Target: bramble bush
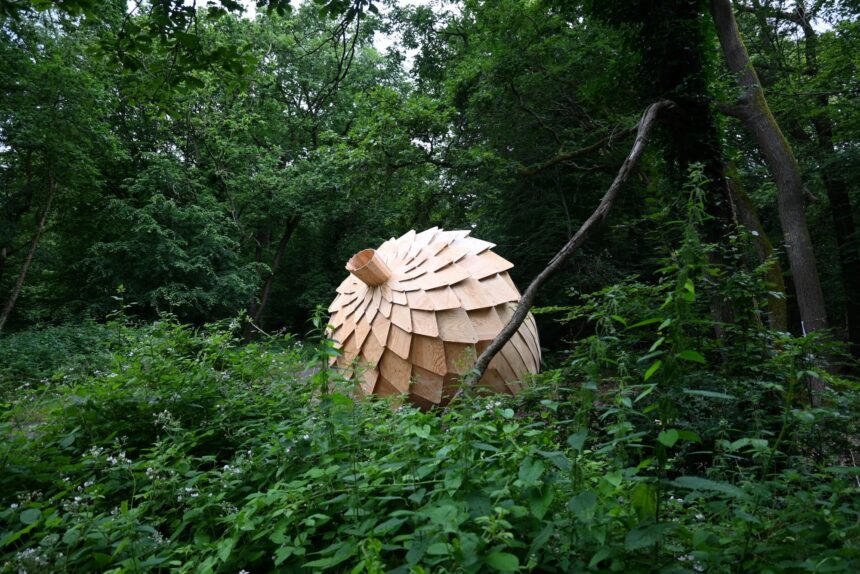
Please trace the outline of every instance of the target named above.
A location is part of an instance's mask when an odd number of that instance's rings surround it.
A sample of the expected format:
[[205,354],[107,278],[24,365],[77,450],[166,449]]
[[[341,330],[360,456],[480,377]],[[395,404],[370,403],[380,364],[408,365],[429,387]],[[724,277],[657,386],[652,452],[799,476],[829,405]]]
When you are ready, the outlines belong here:
[[[827,406],[803,409],[786,405],[789,428],[780,440],[768,434],[766,423],[755,434],[720,426],[692,431],[682,418],[724,403],[740,409],[748,397],[727,398],[703,392],[671,421],[654,421],[651,397],[624,385],[602,391],[587,379],[570,380],[584,362],[543,375],[528,393],[515,397],[469,397],[447,411],[429,413],[379,400],[351,401],[347,384],[330,371],[307,369],[333,350],[325,339],[309,349],[288,337],[243,346],[229,325],[196,330],[166,319],[144,328],[123,327],[108,371],[57,380],[47,390],[20,392],[3,412],[0,485],[0,564],[3,572],[250,572],[335,571],[370,572],[595,571],[742,572],[857,571],[860,559],[857,469],[839,464],[832,453],[790,446],[805,436],[836,431],[822,428],[857,406],[848,392],[834,392]],[[775,382],[788,375],[785,369],[771,373]],[[690,469],[688,456],[704,462]]]

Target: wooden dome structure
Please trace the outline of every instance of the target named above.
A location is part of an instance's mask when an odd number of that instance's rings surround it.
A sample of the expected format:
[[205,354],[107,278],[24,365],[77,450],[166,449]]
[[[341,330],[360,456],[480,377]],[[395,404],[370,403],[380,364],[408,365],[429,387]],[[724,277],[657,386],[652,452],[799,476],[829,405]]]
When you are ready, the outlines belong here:
[[[335,362],[350,378],[357,378],[362,391],[367,394],[385,395],[404,394],[421,407],[445,404],[455,392],[461,375],[473,367],[477,357],[510,319],[520,294],[506,271],[514,265],[491,251],[495,245],[469,236],[470,231],[449,231],[433,228],[419,233],[413,231],[387,241],[376,250],[367,249],[354,255],[345,266],[350,274],[337,289],[337,296],[329,308],[331,335],[341,352]],[[524,375],[538,372],[541,353],[534,317],[530,313],[520,329],[494,358],[480,381],[481,385],[500,393],[514,394],[520,389]]]

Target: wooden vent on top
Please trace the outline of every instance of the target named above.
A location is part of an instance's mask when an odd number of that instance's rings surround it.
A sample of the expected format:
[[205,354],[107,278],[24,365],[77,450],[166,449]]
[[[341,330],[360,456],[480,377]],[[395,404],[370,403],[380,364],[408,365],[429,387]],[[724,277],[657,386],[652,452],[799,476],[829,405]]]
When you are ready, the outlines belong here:
[[[495,245],[469,236],[469,231],[449,231],[434,228],[418,233],[411,231],[397,239],[392,238],[375,250],[367,249],[354,255],[345,266],[350,274],[337,289],[338,294],[329,308],[332,336],[341,352],[335,363],[351,378],[356,378],[365,394],[387,395],[402,394],[421,407],[445,404],[455,392],[461,376],[473,366],[477,357],[509,320],[520,294],[506,271],[514,265],[491,251]],[[512,394],[520,389],[527,374],[538,372],[541,354],[534,316],[530,314],[522,326],[490,364],[479,384],[497,392]]]

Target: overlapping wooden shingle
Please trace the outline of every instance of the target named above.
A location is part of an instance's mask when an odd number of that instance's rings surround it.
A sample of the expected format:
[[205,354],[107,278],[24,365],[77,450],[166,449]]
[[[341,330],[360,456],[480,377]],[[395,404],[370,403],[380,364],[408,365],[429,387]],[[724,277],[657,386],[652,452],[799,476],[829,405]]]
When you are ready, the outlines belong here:
[[[350,378],[354,378],[364,394],[405,395],[421,407],[444,404],[455,391],[460,376],[472,368],[477,357],[510,319],[520,295],[508,274],[512,264],[492,251],[493,244],[471,237],[467,230],[447,231],[433,228],[419,233],[413,231],[385,242],[376,250],[365,250],[355,255],[346,266],[350,274],[337,289],[337,295],[330,306],[332,336],[341,352],[335,363]],[[530,313],[525,322],[490,364],[480,384],[496,392],[516,393],[529,373],[537,373],[540,366],[540,348],[536,325]]]

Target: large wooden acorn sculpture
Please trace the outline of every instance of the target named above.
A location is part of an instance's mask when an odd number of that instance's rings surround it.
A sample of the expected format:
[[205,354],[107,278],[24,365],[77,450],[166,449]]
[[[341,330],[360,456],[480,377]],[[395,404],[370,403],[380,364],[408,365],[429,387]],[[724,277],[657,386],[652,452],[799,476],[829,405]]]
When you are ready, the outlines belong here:
[[[354,255],[345,266],[350,274],[337,289],[338,294],[330,307],[332,336],[341,352],[336,362],[349,378],[357,377],[363,393],[381,395],[404,394],[421,407],[445,404],[456,390],[461,375],[473,367],[478,354],[490,343],[508,321],[521,295],[506,272],[514,265],[492,251],[493,244],[469,236],[470,231],[449,231],[433,228],[419,233],[411,231],[399,238],[386,241],[377,250],[367,249]],[[501,393],[513,394],[520,390],[524,375],[539,372],[540,348],[535,320],[530,313],[525,322],[489,365],[479,384]]]

